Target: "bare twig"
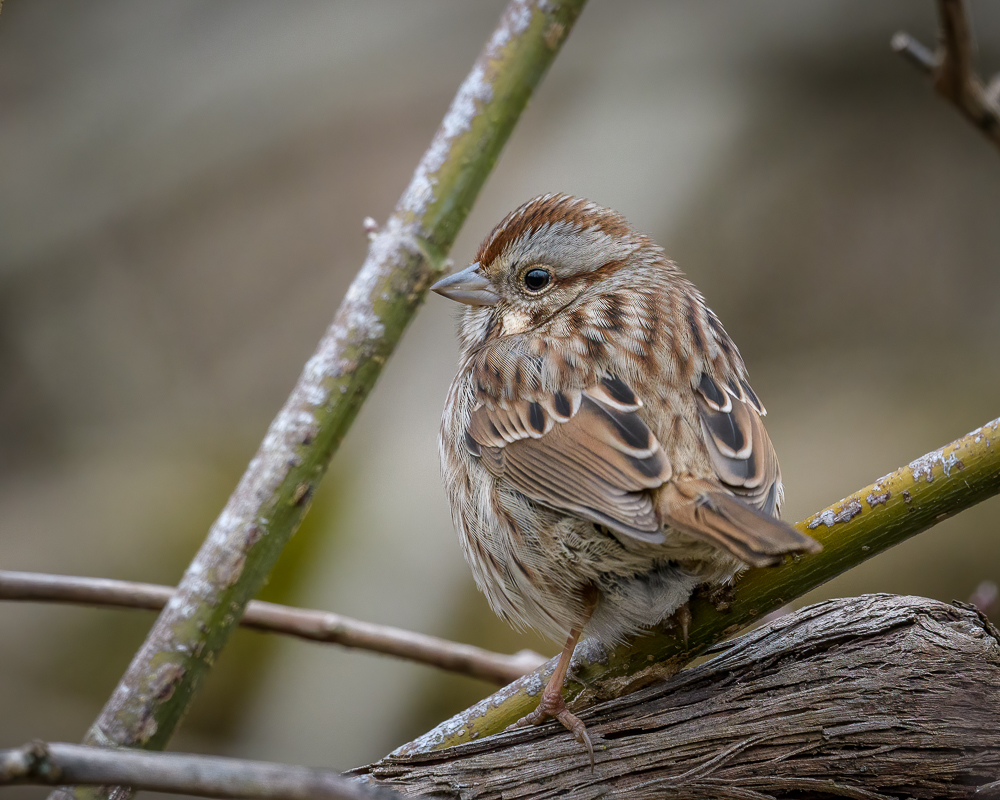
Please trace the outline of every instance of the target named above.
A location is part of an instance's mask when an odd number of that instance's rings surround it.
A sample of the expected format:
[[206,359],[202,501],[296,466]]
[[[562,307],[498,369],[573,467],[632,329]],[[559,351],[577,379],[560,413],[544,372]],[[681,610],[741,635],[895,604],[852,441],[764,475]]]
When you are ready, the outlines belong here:
[[770,800],[793,797],[887,800],[898,798],[968,798],[1000,775],[1000,706],[994,701],[1000,676],[1000,644],[997,629],[971,607],[918,598],[880,594],[826,601],[795,612],[731,642],[722,654],[667,681],[582,712],[595,745],[596,769],[591,772],[586,752],[556,721],[534,730],[521,729],[430,753],[408,756],[395,754],[355,771],[405,794],[483,800],[515,797],[524,800],[558,797],[699,800]]
[[915,66],[931,75],[937,66],[937,58],[934,52],[905,32],[900,31],[893,35],[890,43],[893,51],[901,55]]
[[898,32],[891,40],[891,48],[932,77],[935,90],[951,102],[995,145],[1000,146],[1000,108],[996,90],[1000,85],[995,77],[987,90],[973,67],[974,44],[964,0],[937,0],[940,29],[940,43],[936,53],[932,53],[928,48],[904,32]]
[[[795,526],[823,543],[824,550],[773,568],[748,571],[736,585],[732,598],[695,597],[691,602],[692,621],[687,642],[670,630],[658,629],[610,649],[588,639],[581,643],[574,654],[572,670],[577,681],[568,681],[563,693],[573,711],[585,709],[597,702],[621,696],[673,675],[703,651],[820,584],[972,505],[1000,493],[1000,418],[943,447],[926,454]],[[396,757],[427,753],[497,733],[536,707],[539,691],[555,668],[555,659],[395,751]]]
[[[460,89],[395,209],[370,244],[368,254],[327,331],[230,498],[154,626],[87,735],[86,742],[103,746],[163,749],[187,709],[197,689],[306,512],[312,493],[432,281],[439,275],[450,247],[528,100],[561,47],[584,5],[584,0],[512,0]],[[108,797],[110,789],[76,791],[79,796]]]
[[[375,652],[421,663],[503,685],[507,684],[539,666],[546,658],[529,650],[523,650],[513,655],[501,654],[470,645],[452,642],[438,637],[363,621],[330,612],[299,608],[259,601],[251,601],[240,623],[244,627]],[[154,610],[161,610],[176,592],[172,587],[119,580],[0,570],[0,600],[55,602],[96,606]]]
[[176,753],[153,753],[124,750],[112,750],[76,744],[33,742],[19,748],[0,751],[0,785],[33,784],[57,785],[64,783],[83,785],[119,784],[138,789],[219,798],[258,798],[262,800],[390,800],[401,797],[394,791],[379,787],[369,787],[333,771],[258,761]]

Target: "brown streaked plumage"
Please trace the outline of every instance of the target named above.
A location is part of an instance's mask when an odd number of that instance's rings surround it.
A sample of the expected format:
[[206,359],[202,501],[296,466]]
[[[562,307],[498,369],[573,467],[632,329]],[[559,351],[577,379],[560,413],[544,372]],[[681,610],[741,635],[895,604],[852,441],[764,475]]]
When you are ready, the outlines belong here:
[[546,195],[530,201],[504,219],[483,242],[473,265],[433,286],[439,293],[468,305],[460,324],[461,362],[444,408],[440,444],[443,475],[460,541],[478,585],[498,614],[516,626],[530,626],[567,643],[537,710],[517,724],[538,724],[550,716],[559,719],[594,755],[585,727],[566,707],[560,692],[572,652],[582,632],[611,643],[664,620],[683,606],[697,584],[723,585],[745,567],[778,564],[787,553],[818,551],[818,543],[777,520],[782,498],[780,469],[761,419],[766,412],[749,384],[741,355],[695,287],[649,238],[637,232],[617,212],[566,195]]

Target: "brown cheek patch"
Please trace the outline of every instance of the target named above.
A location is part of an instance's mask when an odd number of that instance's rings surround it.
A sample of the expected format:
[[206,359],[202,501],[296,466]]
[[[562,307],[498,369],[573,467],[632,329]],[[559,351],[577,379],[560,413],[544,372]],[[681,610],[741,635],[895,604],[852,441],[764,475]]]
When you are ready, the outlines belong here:
[[550,312],[546,309],[542,308],[536,308],[531,311],[529,315],[530,317],[530,323],[531,327],[536,327],[541,324],[550,316]]
[[578,281],[582,287],[588,288],[603,281],[610,276],[617,272],[625,266],[625,262],[621,260],[613,260],[592,271],[580,274],[575,276],[574,280]]

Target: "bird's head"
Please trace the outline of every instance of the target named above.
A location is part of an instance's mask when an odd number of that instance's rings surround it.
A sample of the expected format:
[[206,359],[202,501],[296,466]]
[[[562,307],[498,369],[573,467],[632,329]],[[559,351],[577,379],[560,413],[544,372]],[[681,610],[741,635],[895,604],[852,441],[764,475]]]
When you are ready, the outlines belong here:
[[646,236],[636,233],[620,214],[586,200],[557,193],[531,199],[500,222],[481,245],[473,264],[441,280],[431,287],[435,292],[469,306],[462,321],[462,339],[468,343],[522,332],[537,327],[587,294],[608,291],[627,280],[627,266],[638,261],[662,261],[662,253]]

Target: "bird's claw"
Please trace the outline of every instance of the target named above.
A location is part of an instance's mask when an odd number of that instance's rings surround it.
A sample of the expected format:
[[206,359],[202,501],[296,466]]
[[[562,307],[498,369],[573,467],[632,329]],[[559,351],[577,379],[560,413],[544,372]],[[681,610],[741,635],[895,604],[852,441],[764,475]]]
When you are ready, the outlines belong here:
[[572,733],[575,739],[586,747],[588,754],[591,770],[593,772],[595,768],[595,759],[593,745],[585,724],[577,717],[567,710],[565,710],[554,717],[560,722]]
[[574,737],[577,741],[585,746],[588,754],[592,773],[595,767],[595,760],[594,751],[591,739],[585,724],[567,708],[565,701],[560,693],[552,697],[544,692],[541,701],[536,709],[509,726],[506,730],[515,730],[523,727],[540,725],[550,718],[558,720]]

